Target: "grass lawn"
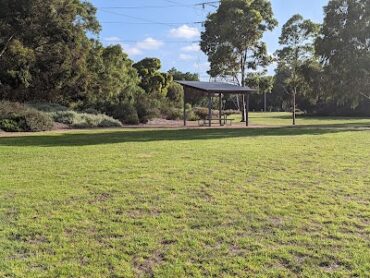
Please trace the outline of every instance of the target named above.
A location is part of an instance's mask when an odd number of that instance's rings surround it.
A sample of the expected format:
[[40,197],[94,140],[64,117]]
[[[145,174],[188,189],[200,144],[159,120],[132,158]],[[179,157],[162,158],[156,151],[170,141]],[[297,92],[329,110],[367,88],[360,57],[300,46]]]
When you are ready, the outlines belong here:
[[[370,120],[318,119],[303,119],[312,124],[331,124],[318,127],[247,129],[149,130],[145,129],[77,131],[58,133],[42,133],[25,137],[0,138],[0,277],[295,277],[369,277],[370,263]],[[252,122],[265,121],[268,115],[254,114]],[[290,121],[273,116],[270,122]]]
[[[363,124],[368,125],[370,121],[370,118],[342,117],[313,117],[303,116],[297,115],[297,125],[303,126],[312,125],[318,125],[316,126],[324,125],[339,126],[344,125],[344,126],[356,124],[357,125]],[[250,120],[251,124],[256,125],[281,126],[288,126],[292,125],[292,113],[280,112],[266,113],[260,112],[258,113],[250,113]],[[241,120],[241,115],[240,114],[234,115],[231,117],[237,120]]]

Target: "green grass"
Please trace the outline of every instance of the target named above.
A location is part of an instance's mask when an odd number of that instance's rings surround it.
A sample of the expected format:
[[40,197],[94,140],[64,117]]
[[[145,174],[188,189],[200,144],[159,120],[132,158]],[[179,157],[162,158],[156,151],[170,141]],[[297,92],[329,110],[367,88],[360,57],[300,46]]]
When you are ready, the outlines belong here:
[[344,126],[342,120],[338,120],[339,128],[330,126],[290,128],[246,129],[148,130],[139,129],[45,133],[24,137],[0,138],[0,277],[295,277],[367,277],[370,272],[370,122]]
[[[315,117],[297,115],[297,125],[303,126],[312,125],[331,125],[335,126],[357,124],[363,124],[367,125],[370,121],[370,118],[342,117]],[[251,124],[256,125],[281,126],[287,126],[292,125],[292,117],[291,113],[282,112],[278,112],[268,113],[258,112],[260,113],[250,113],[250,120]],[[237,120],[241,120],[241,115],[234,115],[231,117]]]

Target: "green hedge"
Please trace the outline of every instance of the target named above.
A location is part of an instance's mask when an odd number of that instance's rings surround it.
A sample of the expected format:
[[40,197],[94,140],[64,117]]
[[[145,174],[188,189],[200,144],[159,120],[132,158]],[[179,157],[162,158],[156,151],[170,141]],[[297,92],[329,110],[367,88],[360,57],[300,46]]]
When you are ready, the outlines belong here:
[[23,104],[4,101],[5,102],[0,102],[0,129],[9,132],[31,132],[44,131],[51,130],[53,126],[53,122],[50,116],[46,113],[42,112]]
[[103,128],[116,127],[121,127],[122,125],[120,121],[113,119],[113,118],[103,114],[94,114],[80,113],[72,111],[61,111],[52,113],[50,113],[55,122],[66,124],[74,128],[95,128],[99,127]]

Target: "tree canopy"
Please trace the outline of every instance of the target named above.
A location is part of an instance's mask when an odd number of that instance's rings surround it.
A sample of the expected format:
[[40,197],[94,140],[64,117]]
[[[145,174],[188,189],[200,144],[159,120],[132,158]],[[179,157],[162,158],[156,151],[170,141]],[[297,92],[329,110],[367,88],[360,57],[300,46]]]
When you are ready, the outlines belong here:
[[[37,101],[42,102],[53,102],[80,109],[93,108],[116,117],[124,122],[145,122],[153,115],[158,115],[158,111],[167,111],[167,115],[178,116],[178,110],[182,105],[183,89],[172,80],[199,81],[198,74],[180,71],[175,68],[162,72],[160,59],[146,58],[136,62],[132,61],[119,45],[104,45],[99,39],[100,25],[96,17],[96,8],[86,0],[1,0],[0,5],[0,99],[23,102]],[[268,95],[270,109],[296,111],[295,106],[301,110],[310,113],[340,113],[344,114],[359,113],[370,114],[370,0],[330,0],[325,8],[325,19],[322,26],[295,14],[284,24],[279,41],[281,48],[276,52],[277,62],[275,77],[260,74],[273,60],[267,51],[267,47],[262,39],[265,32],[273,30],[277,25],[270,0],[221,0],[217,10],[207,16],[201,36],[201,49],[208,57],[211,77],[218,77],[259,88],[261,93],[273,92]],[[237,106],[243,107],[243,119],[248,121],[249,96],[245,99],[236,99]],[[203,96],[189,95],[187,101],[193,105],[203,105]],[[262,97],[256,94],[251,101],[254,110],[261,108]],[[266,111],[266,96],[263,104]]]
[[316,50],[322,60],[326,75],[326,81],[328,85],[328,93],[341,104],[348,102],[355,107],[360,103],[361,99],[366,98],[370,100],[370,0],[365,0],[361,1],[355,0],[332,0],[324,9],[326,14],[321,35],[316,43]]
[[217,11],[209,15],[205,23],[205,30],[202,34],[201,39],[201,49],[207,54],[211,65],[209,73],[212,77],[219,76],[232,76],[244,83],[244,80],[239,77],[245,72],[246,68],[256,69],[260,65],[264,66],[268,64],[269,58],[267,54],[266,45],[261,40],[262,36],[265,31],[274,29],[277,24],[276,18],[274,18],[270,1],[264,0],[258,0],[254,1],[246,0],[222,0]]
[[[267,48],[265,43],[261,41],[265,31],[269,30],[273,30],[277,23],[274,17],[270,1],[266,0],[222,0],[219,7],[216,12],[209,15],[205,23],[205,30],[201,36],[201,49],[208,57],[210,64],[209,74],[213,77],[220,76],[232,76],[242,86],[244,86],[246,72],[249,68],[255,70],[260,66],[265,67],[271,62],[271,58],[267,53]],[[248,109],[249,111],[248,97],[246,104],[243,95],[243,119],[248,123]]]
[[315,59],[314,42],[320,29],[319,25],[314,23],[310,20],[305,20],[301,15],[297,14],[292,16],[284,25],[279,40],[280,45],[282,45],[282,49],[277,51],[278,61],[278,66],[277,71],[285,71],[285,77],[283,81],[284,90],[288,93],[292,94],[293,98],[293,103],[292,107],[293,115],[293,125],[295,124],[296,98],[296,94],[300,92],[303,93],[306,85],[305,80],[301,73],[302,68],[311,61]]
[[68,99],[78,98],[81,93],[85,91],[87,84],[87,59],[90,47],[90,42],[86,35],[86,32],[96,33],[101,29],[95,16],[96,10],[90,3],[71,0],[62,1],[54,0],[47,1],[37,0],[2,0],[0,4],[0,47],[1,51],[0,64],[0,78],[1,86],[0,91],[2,98],[6,98],[23,101],[25,100],[42,99],[50,101],[64,101]]

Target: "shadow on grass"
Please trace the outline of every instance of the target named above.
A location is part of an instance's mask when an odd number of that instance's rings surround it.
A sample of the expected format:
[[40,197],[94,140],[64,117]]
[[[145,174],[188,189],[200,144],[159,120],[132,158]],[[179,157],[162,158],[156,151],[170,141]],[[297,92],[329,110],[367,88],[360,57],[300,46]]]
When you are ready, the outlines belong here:
[[65,147],[82,146],[108,144],[135,142],[173,141],[178,140],[205,140],[235,138],[245,138],[267,136],[285,136],[320,135],[356,131],[370,130],[370,123],[365,124],[359,124],[353,125],[345,124],[341,124],[326,126],[321,125],[294,127],[270,128],[236,129],[149,129],[145,129],[105,130],[96,130],[89,132],[81,132],[65,133],[50,135],[50,134],[20,137],[8,137],[0,138],[0,146],[16,146]]

